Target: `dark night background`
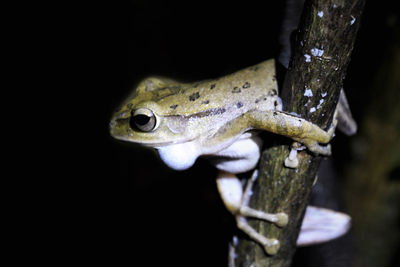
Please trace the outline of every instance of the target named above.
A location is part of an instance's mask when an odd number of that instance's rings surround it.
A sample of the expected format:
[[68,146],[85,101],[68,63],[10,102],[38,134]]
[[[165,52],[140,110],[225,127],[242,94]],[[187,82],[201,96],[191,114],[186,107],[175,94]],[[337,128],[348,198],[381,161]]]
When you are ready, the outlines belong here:
[[[220,76],[277,56],[280,48],[278,40],[284,5],[284,1],[258,1],[223,2],[217,1],[128,1],[122,6],[113,5],[89,10],[97,17],[82,31],[90,35],[94,30],[99,36],[88,49],[94,56],[90,66],[95,65],[95,71],[90,71],[92,82],[78,93],[87,101],[84,121],[90,128],[83,133],[76,158],[72,158],[67,164],[76,164],[83,167],[68,184],[74,188],[70,201],[77,202],[75,195],[84,196],[76,211],[77,216],[70,220],[71,234],[77,238],[77,245],[70,253],[86,256],[87,263],[94,259],[116,265],[123,261],[135,266],[226,266],[227,246],[232,234],[236,232],[233,219],[223,206],[217,193],[214,179],[216,172],[205,160],[199,159],[194,167],[180,173],[167,169],[157,158],[156,154],[139,146],[113,140],[108,134],[108,122],[112,112],[141,79],[153,74],[172,77],[184,81],[193,81]],[[390,44],[395,40],[395,29],[399,30],[399,14],[395,12],[394,1],[367,1],[359,32],[345,82],[345,88],[355,120],[360,121],[373,97],[370,86]],[[341,169],[351,158],[350,145],[352,139],[338,133],[333,142],[333,161],[336,169]],[[84,76],[87,66],[78,66]],[[331,258],[344,258],[335,253]],[[339,264],[319,266],[348,266]],[[397,265],[393,257],[391,266]]]

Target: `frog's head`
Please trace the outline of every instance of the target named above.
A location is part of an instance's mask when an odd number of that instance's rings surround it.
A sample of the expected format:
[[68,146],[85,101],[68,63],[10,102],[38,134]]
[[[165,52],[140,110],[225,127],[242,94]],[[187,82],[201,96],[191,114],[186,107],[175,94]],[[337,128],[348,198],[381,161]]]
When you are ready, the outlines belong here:
[[191,122],[185,116],[174,114],[169,102],[163,101],[166,97],[178,94],[180,89],[180,84],[167,79],[155,78],[148,78],[139,84],[134,92],[112,116],[110,124],[110,133],[114,138],[153,147],[158,147],[190,141],[193,137],[193,133],[187,132],[187,125]]

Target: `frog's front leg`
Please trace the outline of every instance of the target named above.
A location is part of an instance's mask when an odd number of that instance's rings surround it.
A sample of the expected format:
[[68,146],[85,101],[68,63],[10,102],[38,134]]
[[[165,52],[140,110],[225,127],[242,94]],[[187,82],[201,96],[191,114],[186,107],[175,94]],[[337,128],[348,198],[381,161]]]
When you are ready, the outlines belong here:
[[318,143],[328,144],[335,130],[335,125],[332,125],[328,131],[325,131],[318,126],[300,117],[282,111],[274,110],[267,110],[265,111],[255,110],[246,114],[246,115],[254,128],[260,129],[286,136],[305,145],[309,150],[315,153],[325,155],[331,155],[331,149],[330,144],[323,146]]
[[217,184],[219,192],[224,203],[227,208],[235,217],[238,228],[242,230],[254,240],[262,245],[267,253],[270,255],[276,254],[279,248],[279,240],[272,238],[268,238],[262,235],[249,225],[245,217],[251,217],[271,222],[280,227],[286,226],[288,222],[288,216],[284,213],[272,214],[253,209],[249,207],[249,202],[252,191],[252,186],[257,177],[257,171],[255,170],[252,176],[248,181],[245,190],[243,191],[241,182],[239,180],[234,174],[224,171],[220,171],[217,178]]

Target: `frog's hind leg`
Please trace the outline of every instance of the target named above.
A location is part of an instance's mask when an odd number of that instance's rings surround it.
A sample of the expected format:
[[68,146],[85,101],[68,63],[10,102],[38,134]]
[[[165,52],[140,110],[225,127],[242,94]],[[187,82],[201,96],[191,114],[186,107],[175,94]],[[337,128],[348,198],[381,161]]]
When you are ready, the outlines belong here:
[[287,215],[284,213],[271,214],[263,212],[263,211],[256,210],[249,207],[249,204],[252,193],[252,188],[254,183],[258,176],[258,170],[254,170],[252,175],[251,177],[247,182],[246,187],[243,193],[240,214],[247,217],[251,217],[260,219],[271,222],[275,224],[280,227],[283,227],[287,225],[288,219]]
[[251,194],[251,188],[257,176],[257,171],[254,172],[246,187],[247,188],[243,191],[241,182],[239,180],[234,174],[222,171],[221,171],[217,178],[217,184],[222,200],[227,208],[235,217],[238,227],[250,237],[263,246],[266,252],[271,255],[276,254],[279,248],[279,241],[276,239],[266,237],[262,235],[249,225],[245,217],[252,217],[271,222],[281,227],[285,226],[288,221],[288,216],[284,213],[270,214],[250,208],[248,205]]

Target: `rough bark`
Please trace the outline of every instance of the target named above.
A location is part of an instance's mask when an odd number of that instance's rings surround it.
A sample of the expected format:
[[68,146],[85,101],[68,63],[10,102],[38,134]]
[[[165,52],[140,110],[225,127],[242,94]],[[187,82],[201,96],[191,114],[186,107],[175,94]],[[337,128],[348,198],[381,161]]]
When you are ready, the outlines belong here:
[[[284,110],[296,113],[325,129],[329,128],[346,72],[355,40],[361,14],[364,4],[364,0],[310,0],[306,2],[296,39],[294,52],[283,84],[282,95],[284,102]],[[286,212],[289,216],[289,224],[283,228],[279,228],[267,222],[255,221],[250,222],[252,226],[265,236],[279,239],[281,247],[277,255],[267,256],[261,247],[244,236],[240,239],[236,251],[236,267],[249,266],[256,267],[275,266],[290,266],[292,257],[295,251],[295,245],[302,220],[309,196],[321,158],[306,151],[298,153],[299,165],[297,169],[291,169],[284,167],[284,161],[290,152],[290,147],[286,145],[278,145],[264,151],[260,162],[259,177],[254,187],[254,191],[250,205],[254,208],[268,212]]]

